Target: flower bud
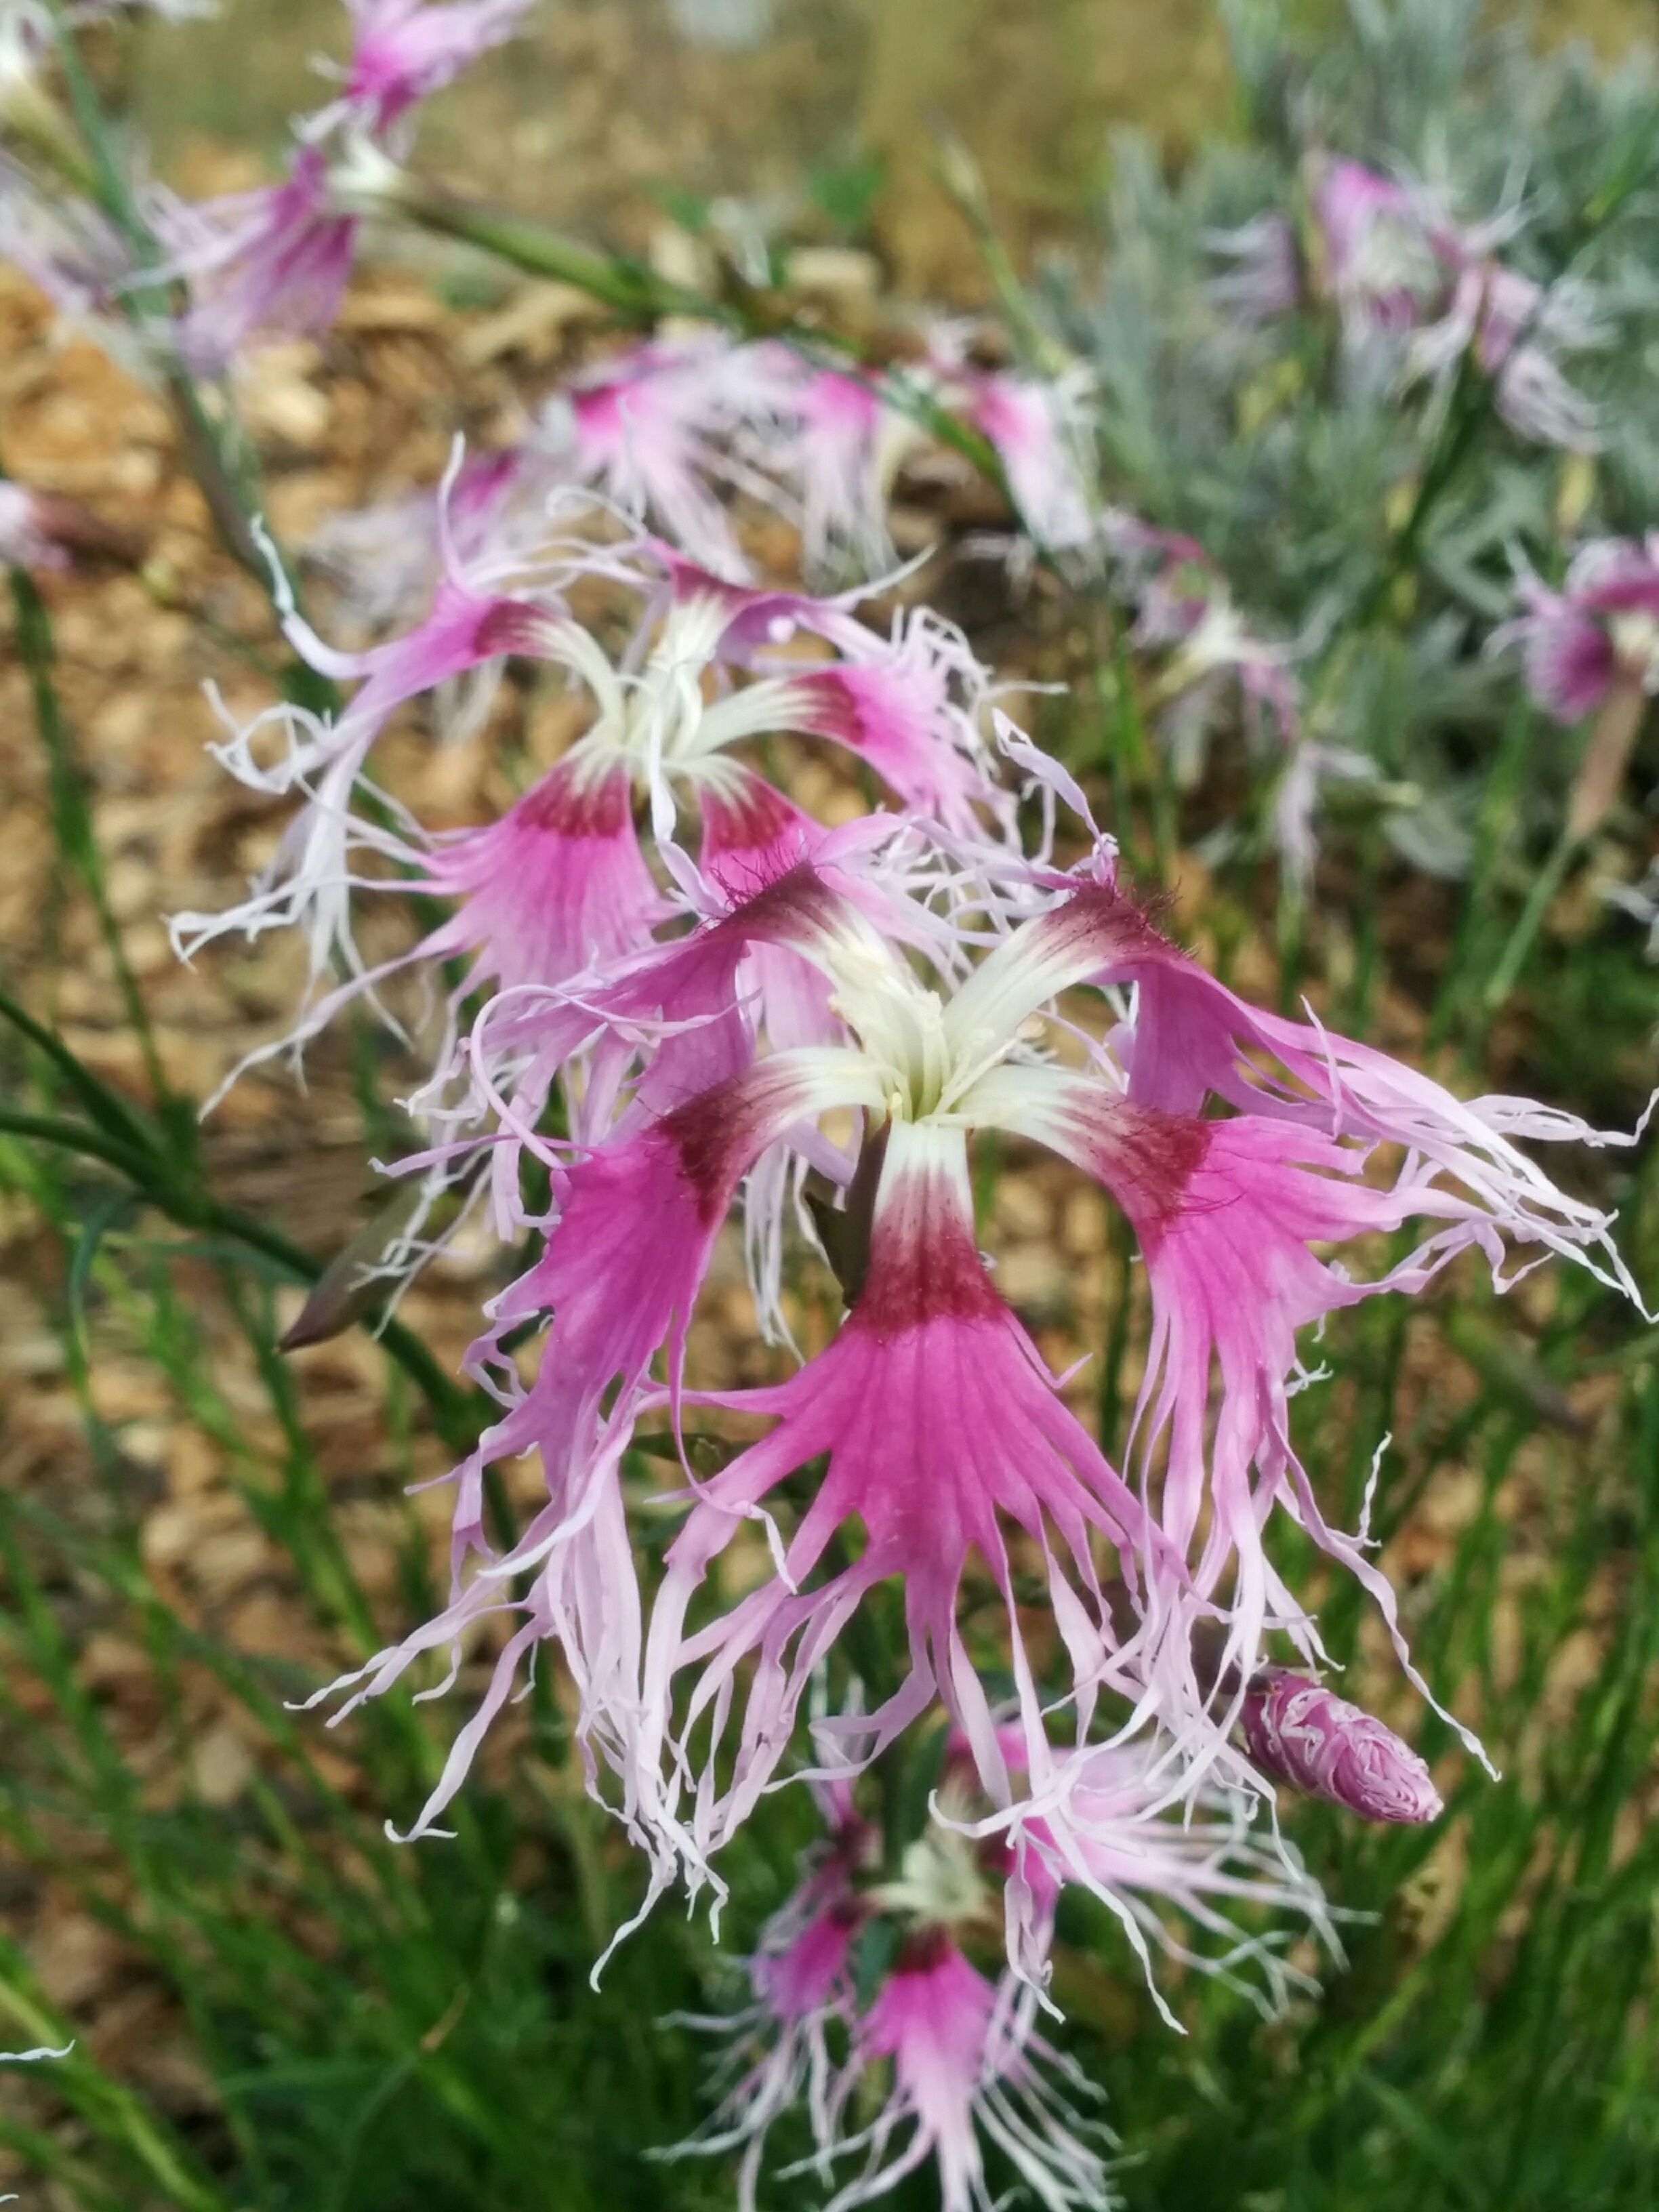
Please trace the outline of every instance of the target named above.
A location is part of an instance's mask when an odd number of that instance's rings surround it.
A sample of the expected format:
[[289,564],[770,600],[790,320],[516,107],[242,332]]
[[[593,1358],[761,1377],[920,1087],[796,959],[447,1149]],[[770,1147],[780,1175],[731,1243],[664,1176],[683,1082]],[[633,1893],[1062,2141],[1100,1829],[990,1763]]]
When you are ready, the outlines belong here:
[[1273,1669],[1257,1678],[1244,1700],[1242,1720],[1249,1754],[1262,1772],[1274,1780],[1372,1820],[1417,1825],[1437,1818],[1443,1807],[1424,1760],[1382,1723],[1329,1692],[1316,1680],[1287,1670]]

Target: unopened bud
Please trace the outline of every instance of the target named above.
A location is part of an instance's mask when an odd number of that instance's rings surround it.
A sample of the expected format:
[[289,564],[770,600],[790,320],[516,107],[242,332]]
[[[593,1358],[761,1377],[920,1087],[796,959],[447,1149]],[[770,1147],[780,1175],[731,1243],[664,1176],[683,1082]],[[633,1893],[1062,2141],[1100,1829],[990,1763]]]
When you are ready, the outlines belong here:
[[1278,1668],[1256,1680],[1244,1699],[1242,1719],[1249,1754],[1268,1778],[1375,1820],[1420,1825],[1438,1816],[1443,1806],[1425,1762],[1392,1729],[1309,1677]]

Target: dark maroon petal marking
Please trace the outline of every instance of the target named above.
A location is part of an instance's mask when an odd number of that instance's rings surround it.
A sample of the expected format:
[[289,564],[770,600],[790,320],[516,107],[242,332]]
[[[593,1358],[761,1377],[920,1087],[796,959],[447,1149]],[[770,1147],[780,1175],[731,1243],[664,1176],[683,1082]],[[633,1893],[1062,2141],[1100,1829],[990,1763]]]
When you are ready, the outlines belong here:
[[626,768],[618,767],[597,778],[583,775],[579,765],[562,761],[516,805],[517,817],[525,827],[568,838],[613,839],[621,835],[628,820],[631,793],[630,777]]
[[1153,927],[1145,907],[1111,884],[1081,885],[1060,906],[1030,926],[1039,957],[1073,967],[1077,980],[1146,964],[1184,965],[1190,958]]
[[1005,1311],[973,1241],[971,1231],[957,1212],[955,1193],[947,1194],[927,1178],[905,1188],[878,1213],[873,1228],[868,1271],[848,1324],[882,1341],[939,1319],[965,1322],[996,1318]]
[[478,617],[474,646],[479,660],[510,653],[535,654],[546,637],[546,617],[537,608],[517,601],[503,600],[490,604]]
[[709,790],[702,793],[702,805],[706,835],[716,853],[748,852],[776,846],[801,821],[798,809],[763,778],[745,775],[734,792]]
[[1108,1096],[1077,1119],[1090,1155],[1089,1166],[1132,1222],[1144,1254],[1150,1255],[1182,1210],[1191,1180],[1208,1154],[1214,1125],[1195,1116],[1175,1114]]
[[677,1151],[681,1176],[691,1188],[700,1222],[706,1227],[724,1218],[738,1181],[771,1135],[780,1109],[799,1090],[799,1079],[791,1069],[780,1073],[763,1064],[719,1083],[667,1112],[656,1125],[657,1131]]
[[747,939],[787,943],[795,942],[804,934],[819,938],[834,931],[844,921],[845,902],[823,879],[808,860],[793,862],[715,927],[738,933]]
[[806,704],[799,719],[804,728],[854,750],[864,750],[869,744],[869,733],[862,703],[845,670],[817,670],[790,677],[791,687],[803,697]]
[[891,1970],[893,1975],[921,1975],[934,1973],[957,1948],[949,1927],[937,1923],[918,1929],[905,1938]]

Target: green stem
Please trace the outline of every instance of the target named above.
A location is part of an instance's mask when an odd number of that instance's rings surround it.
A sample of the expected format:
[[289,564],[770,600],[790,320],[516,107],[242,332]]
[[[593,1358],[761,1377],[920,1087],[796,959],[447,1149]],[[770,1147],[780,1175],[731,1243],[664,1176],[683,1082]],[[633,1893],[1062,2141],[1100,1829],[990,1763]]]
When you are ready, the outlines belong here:
[[86,1111],[117,1143],[142,1153],[152,1146],[155,1136],[144,1117],[94,1074],[52,1031],[37,1021],[6,994],[0,992],[0,1018],[9,1022],[52,1060]]
[[94,1130],[56,1117],[18,1112],[9,1109],[0,1109],[0,1133],[41,1142],[97,1159],[114,1168],[139,1187],[148,1176],[149,1164],[143,1155]]
[[[164,379],[187,465],[202,493],[214,526],[225,549],[275,602],[269,562],[251,526],[263,507],[245,439],[214,422],[193,380],[182,368],[170,368]],[[103,212],[124,235],[142,272],[154,268],[160,258],[155,239],[116,160],[109,124],[83,64],[59,0],[47,0],[54,21],[64,82],[73,115],[89,159],[93,194]],[[152,313],[167,313],[170,303],[161,284],[134,284],[119,295],[124,312],[140,328]],[[288,558],[278,550],[277,558],[297,606],[297,579]]]
[[1516,983],[1549,905],[1559,890],[1582,841],[1564,830],[1545,866],[1534,880],[1531,890],[1482,994],[1482,1006],[1488,1018],[1499,1009]]
[[[212,1197],[197,1183],[182,1184],[171,1174],[160,1148],[142,1150],[70,1121],[0,1109],[0,1133],[46,1144],[100,1161],[125,1176],[139,1197],[184,1229],[222,1235],[274,1263],[295,1283],[314,1285],[324,1273],[325,1262],[259,1219]],[[483,1399],[454,1382],[417,1336],[393,1319],[379,1329],[378,1341],[422,1394],[438,1432],[450,1448],[462,1453],[471,1451],[491,1414]]]
[[91,902],[131,1025],[137,1038],[153,1096],[159,1105],[168,1100],[170,1091],[145,1006],[108,901],[100,853],[95,836],[84,771],[75,753],[53,681],[54,643],[47,611],[30,577],[20,568],[10,571],[19,653],[30,682],[38,729],[47,756],[53,816],[60,850],[67,856]]

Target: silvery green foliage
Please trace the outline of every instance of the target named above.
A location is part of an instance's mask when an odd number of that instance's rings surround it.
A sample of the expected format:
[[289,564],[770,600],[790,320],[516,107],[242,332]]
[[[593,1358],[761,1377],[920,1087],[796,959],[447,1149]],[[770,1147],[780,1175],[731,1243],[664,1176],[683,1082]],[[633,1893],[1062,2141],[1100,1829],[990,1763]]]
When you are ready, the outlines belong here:
[[[1495,628],[1515,612],[1517,572],[1559,580],[1575,544],[1595,536],[1638,537],[1659,518],[1659,82],[1645,53],[1609,71],[1580,46],[1543,56],[1513,27],[1488,33],[1472,0],[1353,0],[1316,35],[1292,0],[1231,0],[1226,9],[1243,95],[1243,135],[1205,144],[1173,184],[1159,150],[1136,135],[1116,142],[1105,206],[1103,269],[1054,273],[1050,312],[1095,376],[1105,497],[1155,529],[1195,538],[1218,568],[1237,618],[1253,636],[1290,647],[1309,738],[1366,755],[1376,780],[1347,786],[1343,805],[1379,808],[1393,842],[1414,866],[1461,873],[1485,770],[1520,688],[1517,656],[1484,650]],[[1398,193],[1433,246],[1407,312],[1375,293],[1368,325],[1339,284],[1325,189],[1346,164],[1376,194]],[[1484,314],[1497,278],[1529,303],[1512,343],[1531,373],[1506,386],[1449,311],[1462,267],[1468,305]],[[1536,747],[1540,780],[1525,801],[1540,835],[1558,825],[1574,750]]]

